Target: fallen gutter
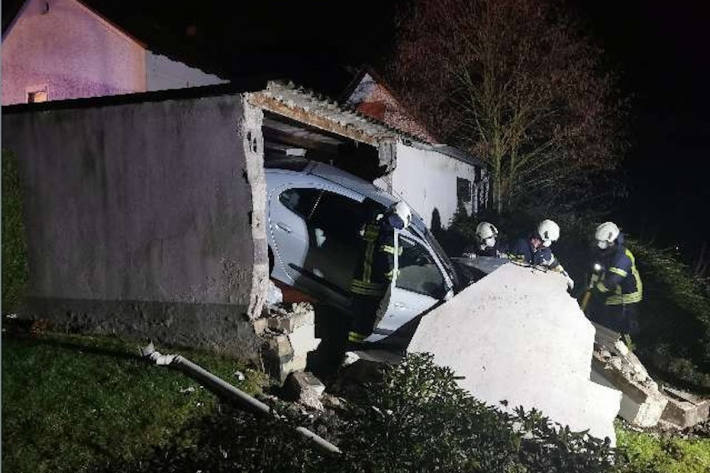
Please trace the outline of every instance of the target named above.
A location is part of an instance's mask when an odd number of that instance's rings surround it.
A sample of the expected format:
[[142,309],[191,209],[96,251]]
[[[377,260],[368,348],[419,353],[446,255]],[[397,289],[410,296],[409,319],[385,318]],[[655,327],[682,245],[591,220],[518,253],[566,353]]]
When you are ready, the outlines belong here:
[[[159,366],[172,366],[180,369],[188,375],[213,391],[226,397],[235,402],[239,408],[257,414],[274,417],[281,419],[282,417],[267,405],[235,387],[196,364],[180,355],[168,354],[164,355],[155,350],[154,344],[150,342],[147,346],[140,348],[141,356],[153,362]],[[336,446],[304,427],[299,426],[293,429],[324,452],[338,454],[343,453]]]

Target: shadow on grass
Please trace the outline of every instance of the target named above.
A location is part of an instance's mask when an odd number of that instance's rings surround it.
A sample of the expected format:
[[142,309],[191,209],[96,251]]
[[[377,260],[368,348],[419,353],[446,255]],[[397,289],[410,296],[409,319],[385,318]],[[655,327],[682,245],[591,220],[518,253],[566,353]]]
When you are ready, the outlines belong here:
[[315,421],[292,411],[286,422],[272,418],[266,418],[243,412],[227,404],[221,404],[216,413],[191,423],[162,445],[152,449],[151,453],[135,460],[114,462],[92,471],[103,473],[119,471],[129,473],[167,473],[192,471],[214,472],[220,471],[261,472],[294,472],[339,470],[337,458],[320,453],[290,428],[297,424],[307,423],[308,427],[322,435],[328,435],[329,430],[321,420]]

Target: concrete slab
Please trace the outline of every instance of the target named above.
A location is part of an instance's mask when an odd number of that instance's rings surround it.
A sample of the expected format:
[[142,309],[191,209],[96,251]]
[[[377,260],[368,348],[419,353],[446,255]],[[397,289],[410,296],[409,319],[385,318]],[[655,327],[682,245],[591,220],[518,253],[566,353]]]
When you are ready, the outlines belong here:
[[671,423],[680,428],[688,428],[703,422],[708,419],[710,412],[710,399],[704,399],[698,396],[679,390],[664,386],[661,391],[666,395],[668,402],[660,418],[664,421]]
[[608,437],[615,443],[613,423],[620,406],[621,393],[590,381],[591,362],[595,331],[580,309],[576,301],[566,293],[566,279],[558,274],[509,264],[501,267],[428,314],[423,318],[408,348],[409,352],[431,352],[439,365],[448,366],[464,378],[458,383],[481,400],[500,407],[500,400],[508,401],[508,410],[520,405],[528,409],[535,407],[554,421],[578,431],[589,429],[590,434],[601,438]]

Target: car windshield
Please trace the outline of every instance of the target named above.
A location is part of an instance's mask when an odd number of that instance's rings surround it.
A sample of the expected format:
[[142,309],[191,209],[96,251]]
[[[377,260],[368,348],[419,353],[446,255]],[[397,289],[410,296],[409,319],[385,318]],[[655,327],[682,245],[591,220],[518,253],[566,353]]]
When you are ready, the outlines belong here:
[[424,225],[422,228],[416,228],[423,233],[427,242],[434,250],[439,258],[451,280],[457,292],[460,287],[460,282],[457,274],[452,262],[451,261],[448,256],[434,236]]

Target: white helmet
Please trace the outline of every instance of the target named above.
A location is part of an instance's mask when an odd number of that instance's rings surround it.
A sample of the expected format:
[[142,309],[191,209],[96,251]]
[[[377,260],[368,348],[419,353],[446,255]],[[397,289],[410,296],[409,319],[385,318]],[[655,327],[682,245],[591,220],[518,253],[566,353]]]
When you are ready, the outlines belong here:
[[553,220],[545,219],[538,225],[537,232],[543,242],[543,247],[548,247],[554,242],[558,240],[560,236],[560,228]]
[[411,210],[407,204],[403,201],[399,201],[390,207],[389,223],[393,227],[401,230],[408,227],[411,222],[412,215]]
[[595,232],[595,238],[597,241],[597,246],[603,250],[609,248],[616,240],[620,234],[620,230],[617,225],[612,222],[605,222],[598,226]]
[[498,235],[498,231],[496,227],[492,224],[484,221],[479,223],[476,228],[476,235],[480,240],[484,240],[491,237],[495,237]]
[[476,235],[480,242],[486,246],[492,248],[496,245],[496,239],[498,232],[497,228],[492,224],[486,221],[478,223],[476,230]]

